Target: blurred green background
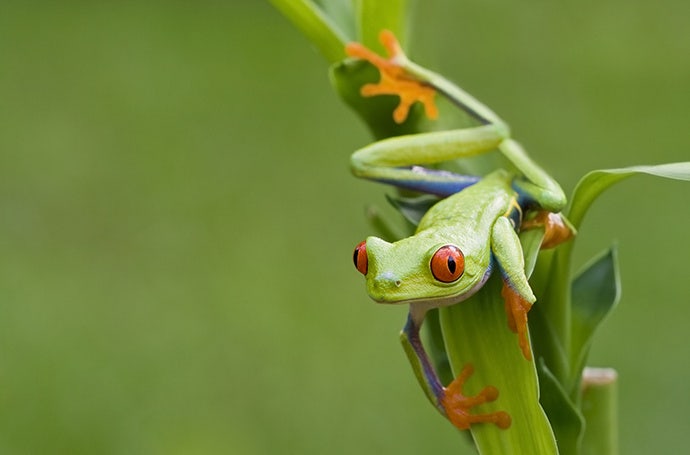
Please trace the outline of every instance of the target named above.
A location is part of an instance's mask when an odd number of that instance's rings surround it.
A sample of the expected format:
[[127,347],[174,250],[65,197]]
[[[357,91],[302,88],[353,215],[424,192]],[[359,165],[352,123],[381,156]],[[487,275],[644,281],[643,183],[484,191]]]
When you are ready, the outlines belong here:
[[[362,217],[367,203],[385,204],[383,187],[353,179],[348,173],[348,154],[370,141],[367,131],[329,88],[325,62],[292,26],[265,2],[235,1],[3,2],[0,14],[0,454],[171,454],[472,453],[465,441],[425,402],[396,339],[407,309],[378,307],[369,300],[351,263],[352,247],[372,231]],[[690,31],[690,3],[684,0],[639,1],[585,0],[575,2],[446,0],[419,2],[413,21],[412,57],[440,71],[482,99],[512,125],[515,137],[569,189],[588,169],[690,160]],[[619,244],[623,283],[623,302],[596,338],[591,364],[619,369],[622,454],[679,453],[687,435],[690,369],[688,342],[690,185],[636,176],[605,195],[584,222],[576,251],[578,264],[615,241]]]

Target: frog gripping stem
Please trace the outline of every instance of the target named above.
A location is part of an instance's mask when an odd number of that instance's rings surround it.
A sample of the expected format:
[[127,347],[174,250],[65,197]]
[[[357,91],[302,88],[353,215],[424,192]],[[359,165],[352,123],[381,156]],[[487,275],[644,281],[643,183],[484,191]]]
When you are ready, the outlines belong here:
[[498,389],[492,386],[486,386],[476,395],[468,397],[463,390],[466,380],[474,373],[472,364],[466,364],[458,375],[447,387],[443,387],[422,345],[419,333],[420,325],[415,321],[417,317],[411,313],[406,324],[401,333],[401,340],[417,378],[431,403],[457,428],[463,430],[469,429],[472,424],[481,423],[492,423],[502,429],[508,428],[512,423],[510,415],[503,411],[481,414],[472,414],[472,409],[479,405],[496,400],[499,394]]
[[361,96],[370,97],[380,95],[397,95],[401,99],[393,114],[394,121],[399,124],[407,119],[411,106],[418,101],[422,103],[426,114],[430,119],[438,118],[438,111],[434,99],[436,92],[434,88],[420,81],[405,70],[404,65],[408,61],[399,44],[392,32],[385,30],[380,33],[380,40],[389,55],[388,59],[380,56],[359,43],[353,42],[346,45],[346,52],[349,56],[366,60],[378,69],[380,73],[380,82],[373,84],[365,84],[361,89]]
[[537,228],[543,228],[545,232],[542,242],[541,249],[549,249],[559,245],[571,239],[575,234],[575,230],[567,222],[560,213],[554,213],[547,211],[540,211],[533,219],[523,222],[520,228],[522,230]]
[[493,423],[501,429],[505,429],[511,426],[511,417],[504,411],[482,414],[470,414],[471,408],[480,404],[493,401],[498,397],[498,390],[492,386],[488,386],[483,389],[475,396],[468,397],[464,395],[462,390],[465,382],[473,372],[473,368],[471,364],[466,364],[458,376],[448,387],[444,389],[444,396],[440,402],[445,410],[447,418],[459,429],[469,429],[471,424],[476,423]]
[[505,308],[508,320],[508,325],[511,330],[518,334],[518,340],[520,348],[526,360],[532,360],[531,350],[528,337],[527,314],[531,308],[532,304],[517,293],[505,280],[501,294],[505,302]]

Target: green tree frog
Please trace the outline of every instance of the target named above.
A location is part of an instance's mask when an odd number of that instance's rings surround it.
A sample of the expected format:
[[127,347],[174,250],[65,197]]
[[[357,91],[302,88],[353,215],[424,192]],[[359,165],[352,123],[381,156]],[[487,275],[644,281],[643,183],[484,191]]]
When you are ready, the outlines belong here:
[[[491,422],[501,428],[510,427],[511,417],[503,411],[482,414],[472,413],[472,407],[497,398],[498,391],[489,385],[475,396],[464,396],[463,384],[472,371],[470,364],[446,388],[442,385],[425,351],[420,338],[420,329],[428,310],[461,302],[478,291],[494,271],[501,274],[508,327],[517,333],[519,347],[528,362],[532,359],[528,336],[527,314],[536,299],[528,282],[521,245],[517,233],[522,229],[543,225],[546,233],[541,247],[551,247],[568,239],[573,234],[568,224],[558,213],[567,202],[559,185],[527,156],[519,144],[510,138],[509,128],[497,115],[470,95],[441,76],[415,64],[406,57],[392,33],[383,31],[380,38],[390,57],[385,59],[358,43],[349,43],[345,49],[349,56],[367,60],[379,69],[381,78],[377,84],[365,84],[360,91],[363,96],[398,95],[400,102],[393,115],[395,122],[404,122],[413,103],[421,101],[429,118],[438,117],[434,96],[439,93],[477,120],[478,126],[464,129],[400,136],[376,142],[355,152],[351,159],[353,173],[360,177],[442,197],[422,218],[414,235],[392,243],[371,236],[356,247],[353,258],[357,270],[365,276],[368,295],[377,302],[388,304],[409,304],[408,320],[401,333],[401,341],[421,386],[432,404],[458,428],[467,429],[472,423]],[[518,172],[499,169],[483,177],[461,175],[421,166],[487,153],[499,149]],[[537,216],[525,221],[528,213],[536,212]]]

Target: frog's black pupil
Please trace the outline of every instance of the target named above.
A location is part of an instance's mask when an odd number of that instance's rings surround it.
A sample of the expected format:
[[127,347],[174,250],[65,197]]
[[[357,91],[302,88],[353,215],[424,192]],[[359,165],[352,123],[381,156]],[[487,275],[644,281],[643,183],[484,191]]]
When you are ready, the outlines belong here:
[[447,262],[448,268],[452,275],[453,274],[454,274],[456,270],[456,263],[453,257],[449,256],[447,260]]
[[360,248],[356,248],[354,251],[353,256],[353,261],[355,266],[357,267],[358,265],[358,258],[360,250]]

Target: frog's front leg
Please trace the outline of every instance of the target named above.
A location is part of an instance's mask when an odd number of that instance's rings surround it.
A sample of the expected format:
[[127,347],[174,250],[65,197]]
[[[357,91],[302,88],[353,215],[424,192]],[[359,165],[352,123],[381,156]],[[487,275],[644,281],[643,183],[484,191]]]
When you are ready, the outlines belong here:
[[420,328],[427,310],[411,303],[407,322],[401,334],[401,341],[416,376],[431,403],[459,429],[468,429],[474,423],[493,423],[500,428],[508,428],[511,423],[511,417],[505,412],[501,411],[483,414],[471,414],[472,408],[483,403],[495,400],[498,396],[498,390],[492,386],[487,386],[474,396],[466,396],[463,391],[464,383],[473,372],[471,364],[465,365],[459,375],[447,387],[443,387],[423,347],[420,336]]
[[527,314],[536,299],[532,291],[525,273],[524,257],[519,239],[511,222],[507,217],[503,216],[497,219],[492,229],[491,238],[491,250],[501,272],[504,285],[503,284],[502,296],[505,302],[509,328],[518,334],[518,340],[521,351],[527,360],[531,360],[532,356],[528,337]]

